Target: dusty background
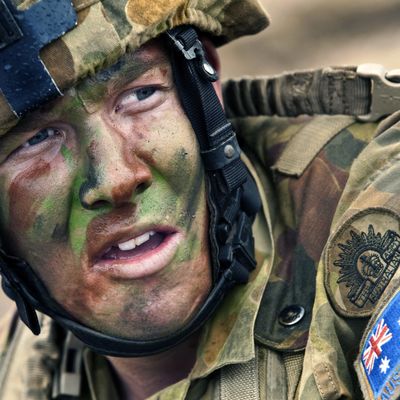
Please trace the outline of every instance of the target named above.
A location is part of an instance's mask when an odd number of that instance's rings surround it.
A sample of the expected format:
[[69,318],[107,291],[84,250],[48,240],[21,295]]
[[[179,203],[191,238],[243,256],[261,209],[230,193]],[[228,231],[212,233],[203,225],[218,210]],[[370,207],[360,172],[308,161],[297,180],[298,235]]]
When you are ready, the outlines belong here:
[[275,74],[283,71],[333,65],[351,65],[372,62],[383,64],[389,68],[400,68],[400,26],[399,22],[400,12],[400,3],[396,0],[387,0],[380,2],[373,0],[330,0],[261,0],[271,17],[271,26],[261,34],[253,37],[242,39],[221,50],[225,65],[224,76],[239,76],[245,74]]
[[[351,65],[369,62],[379,63],[391,68],[400,68],[400,5],[398,0],[387,0],[380,2],[373,0],[336,0],[332,1],[320,0],[262,0],[271,17],[271,27],[263,33],[254,37],[242,39],[220,50],[223,60],[223,77],[233,77],[247,74],[252,75],[275,74],[285,70],[301,69],[332,65]],[[0,298],[0,317],[9,307],[9,303],[1,293]]]

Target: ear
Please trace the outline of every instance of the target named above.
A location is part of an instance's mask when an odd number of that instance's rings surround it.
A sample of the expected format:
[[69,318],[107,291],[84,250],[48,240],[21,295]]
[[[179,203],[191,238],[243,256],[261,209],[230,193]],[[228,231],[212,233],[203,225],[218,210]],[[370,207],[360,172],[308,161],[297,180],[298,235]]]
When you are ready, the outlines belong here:
[[218,97],[222,104],[222,90],[220,77],[221,67],[219,55],[214,44],[207,36],[201,35],[201,38],[200,38],[205,50],[207,59],[217,72],[219,77],[217,81],[213,83],[213,85]]

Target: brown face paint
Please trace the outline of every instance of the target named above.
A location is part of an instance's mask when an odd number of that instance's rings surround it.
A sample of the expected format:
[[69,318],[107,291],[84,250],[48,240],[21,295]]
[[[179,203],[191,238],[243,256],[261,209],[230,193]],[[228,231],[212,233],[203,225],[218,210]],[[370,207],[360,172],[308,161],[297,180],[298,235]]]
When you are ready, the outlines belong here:
[[[50,167],[49,163],[42,160],[40,160],[36,165],[21,173],[14,179],[9,188],[9,201],[10,219],[12,220],[16,230],[27,230],[32,225],[36,215],[36,211],[29,200],[25,201],[27,188],[31,183],[32,181],[36,181],[44,176],[48,176],[50,172]],[[22,209],[14,207],[15,204],[20,204]]]
[[[80,321],[103,332],[123,337],[146,338],[162,336],[182,326],[200,305],[210,289],[211,279],[208,250],[207,213],[203,173],[196,139],[173,88],[171,68],[165,64],[165,54],[159,45],[151,45],[107,76],[92,80],[89,86],[80,85],[78,96],[71,91],[41,117],[47,126],[61,127],[65,132],[65,141],[45,165],[46,151],[30,161],[32,165],[25,169],[20,165],[6,162],[0,168],[1,191],[9,193],[4,198],[10,208],[9,221],[2,223],[2,236],[15,238],[14,249],[29,262],[48,288],[52,296]],[[137,250],[141,260],[128,258],[128,262],[100,262],[108,247],[116,247],[151,231],[161,242],[149,250]],[[80,101],[85,97],[97,105],[95,109],[88,112]],[[140,100],[135,91],[150,86],[150,95]],[[144,266],[144,274],[138,278],[126,277],[126,270],[136,273]],[[132,81],[133,71],[137,72],[144,66],[152,66]],[[155,272],[147,273],[155,265],[161,266]],[[40,123],[41,118],[37,117],[34,124]],[[47,203],[51,210],[46,214]]]

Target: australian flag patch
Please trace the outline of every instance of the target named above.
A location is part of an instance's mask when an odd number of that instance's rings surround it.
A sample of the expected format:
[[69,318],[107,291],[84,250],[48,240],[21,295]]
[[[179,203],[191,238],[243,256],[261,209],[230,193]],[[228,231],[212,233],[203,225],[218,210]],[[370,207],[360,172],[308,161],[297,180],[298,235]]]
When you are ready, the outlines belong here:
[[363,385],[367,392],[368,396],[367,398],[383,400],[388,399],[392,400],[400,398],[400,292],[398,292],[390,301],[382,311],[365,340],[356,368],[362,376]]

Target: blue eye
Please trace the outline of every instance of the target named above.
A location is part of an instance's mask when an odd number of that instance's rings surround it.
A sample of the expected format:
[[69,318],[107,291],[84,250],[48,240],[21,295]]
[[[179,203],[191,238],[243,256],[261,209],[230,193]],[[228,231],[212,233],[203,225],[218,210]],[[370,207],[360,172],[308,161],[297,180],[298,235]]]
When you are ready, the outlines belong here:
[[151,85],[129,89],[122,93],[119,97],[115,107],[115,112],[119,113],[136,114],[153,109],[159,106],[167,97],[168,92],[167,88],[159,85]]
[[23,148],[34,146],[38,144],[59,133],[59,131],[53,128],[44,128],[36,133],[36,135],[31,138],[22,145]]
[[156,89],[154,87],[148,86],[150,87],[145,87],[137,89],[133,92],[135,93],[138,100],[141,101],[146,99],[155,93]]

